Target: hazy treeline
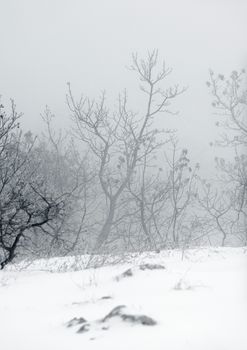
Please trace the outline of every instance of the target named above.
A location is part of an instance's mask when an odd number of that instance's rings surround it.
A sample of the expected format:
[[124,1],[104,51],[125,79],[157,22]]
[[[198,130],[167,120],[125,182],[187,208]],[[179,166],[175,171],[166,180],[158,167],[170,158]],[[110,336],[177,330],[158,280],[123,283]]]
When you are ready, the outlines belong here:
[[0,263],[2,269],[16,257],[33,254],[38,257],[68,254],[155,250],[170,248],[182,248],[200,245],[245,245],[247,241],[246,221],[247,181],[246,169],[247,165],[247,119],[246,112],[247,100],[246,75],[244,69],[240,72],[233,71],[228,78],[210,71],[208,86],[214,108],[217,113],[216,122],[219,127],[219,138],[215,143],[216,147],[232,148],[235,154],[232,161],[216,158],[217,175],[214,182],[201,178],[199,162],[192,164],[188,150],[181,146],[174,130],[156,128],[155,119],[158,114],[174,113],[178,96],[186,93],[186,89],[177,85],[166,87],[166,78],[173,72],[163,62],[159,63],[157,51],[152,51],[144,60],[133,54],[131,69],[136,76],[146,100],[145,111],[138,114],[129,107],[127,91],[119,95],[114,110],[109,109],[104,93],[99,99],[91,100],[85,96],[78,98],[73,95],[72,87],[68,84],[67,101],[68,109],[73,121],[73,131],[63,134],[53,128],[53,115],[47,107],[42,116],[47,132],[36,137],[31,132],[23,133],[20,127],[21,116],[12,100],[9,113],[4,106],[0,105]]

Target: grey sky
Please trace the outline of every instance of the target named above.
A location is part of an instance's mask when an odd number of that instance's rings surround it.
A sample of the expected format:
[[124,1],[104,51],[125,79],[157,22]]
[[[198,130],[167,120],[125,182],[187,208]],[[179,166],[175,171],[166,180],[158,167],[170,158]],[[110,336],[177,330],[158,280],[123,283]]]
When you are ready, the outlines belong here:
[[210,154],[208,142],[215,137],[214,119],[210,105],[210,99],[205,83],[208,76],[208,68],[225,73],[246,66],[247,58],[246,36],[247,32],[247,0],[172,0],[58,0],[0,0],[1,8],[0,30],[1,36],[0,77],[0,91],[5,101],[10,97],[14,98],[20,111],[24,113],[23,124],[27,127],[37,132],[41,124],[40,114],[47,103],[57,116],[57,125],[68,125],[69,114],[65,104],[66,82],[70,81],[76,93],[82,92],[92,97],[99,95],[100,91],[106,89],[110,100],[126,87],[135,108],[139,98],[138,85],[133,75],[124,68],[130,63],[131,52],[136,51],[143,55],[149,49],[158,48],[161,55],[173,69],[172,81],[189,86],[189,90],[179,100],[174,109],[180,109],[180,118],[171,120],[170,116],[164,116],[158,121],[163,128],[167,125],[178,128],[182,142],[191,149],[193,157]]

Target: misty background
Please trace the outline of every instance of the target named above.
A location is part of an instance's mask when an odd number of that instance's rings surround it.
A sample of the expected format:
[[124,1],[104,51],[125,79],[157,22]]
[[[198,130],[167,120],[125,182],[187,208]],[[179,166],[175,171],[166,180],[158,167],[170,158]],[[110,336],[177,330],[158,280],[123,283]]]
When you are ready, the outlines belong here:
[[0,0],[0,286],[0,319],[1,345],[4,350],[63,349],[151,349],[180,349],[247,350],[246,324],[247,192],[247,0]]
[[247,24],[246,20],[247,4],[244,0],[189,1],[176,0],[171,2],[164,0],[123,0],[80,0],[34,0],[2,0],[0,28],[1,33],[0,78],[0,91],[3,96],[2,102],[7,105],[9,98],[14,98],[19,112],[23,112],[22,126],[38,134],[43,125],[40,115],[47,104],[56,116],[55,125],[59,128],[69,128],[71,123],[65,97],[67,90],[66,82],[70,82],[74,92],[77,96],[82,93],[92,98],[99,96],[102,90],[106,91],[107,100],[112,107],[119,93],[126,87],[130,104],[136,112],[142,108],[142,99],[137,79],[126,67],[131,64],[131,52],[138,52],[140,56],[146,55],[147,50],[158,49],[160,58],[164,58],[167,66],[173,68],[173,73],[168,77],[167,85],[175,83],[188,87],[187,91],[176,100],[172,110],[180,112],[178,116],[162,115],[155,120],[161,128],[177,128],[181,146],[189,148],[190,156],[195,162],[199,161],[203,172],[210,174],[214,166],[214,156],[223,150],[210,148],[209,143],[215,141],[220,132],[215,126],[216,121],[211,104],[211,97],[205,83],[208,79],[209,68],[224,74],[246,67],[247,49],[246,42]]

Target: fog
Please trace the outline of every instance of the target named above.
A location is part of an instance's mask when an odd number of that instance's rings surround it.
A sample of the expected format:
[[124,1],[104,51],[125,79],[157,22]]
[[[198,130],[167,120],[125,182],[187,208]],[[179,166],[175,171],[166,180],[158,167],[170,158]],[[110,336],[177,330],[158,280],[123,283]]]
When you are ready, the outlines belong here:
[[19,111],[24,113],[22,124],[26,128],[38,133],[42,124],[40,114],[47,104],[56,116],[56,127],[70,127],[70,118],[65,98],[67,89],[66,82],[70,81],[75,94],[81,93],[94,97],[99,95],[102,90],[106,90],[109,103],[113,103],[119,92],[127,88],[130,105],[137,111],[143,107],[136,76],[126,68],[131,62],[131,52],[138,52],[140,56],[145,55],[147,51],[157,47],[160,56],[174,70],[167,81],[188,87],[187,91],[175,101],[172,109],[180,111],[179,116],[161,115],[156,122],[162,127],[177,128],[182,147],[188,147],[193,159],[201,163],[203,169],[207,172],[214,166],[213,155],[209,143],[217,138],[219,132],[215,125],[215,119],[211,105],[211,98],[205,83],[208,78],[209,67],[218,73],[228,74],[234,69],[246,67],[247,49],[246,42],[247,24],[246,20],[247,2],[239,0],[217,0],[213,1],[191,0],[186,1],[180,0],[169,1],[163,0],[114,0],[35,0],[2,0],[0,28],[1,36],[0,76],[0,92],[5,105],[9,98],[14,98]]
[[0,345],[3,350],[66,350],[70,349],[147,350],[181,349],[186,350],[247,350],[246,318],[247,200],[247,0],[0,0],[0,270]]

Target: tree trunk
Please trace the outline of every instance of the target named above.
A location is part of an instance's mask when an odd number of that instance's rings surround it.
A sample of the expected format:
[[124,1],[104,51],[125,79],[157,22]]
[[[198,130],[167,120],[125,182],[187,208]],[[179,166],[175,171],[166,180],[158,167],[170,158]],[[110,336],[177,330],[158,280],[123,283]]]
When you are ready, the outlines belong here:
[[112,226],[114,218],[116,206],[117,199],[111,199],[110,201],[110,205],[108,214],[104,224],[100,232],[96,242],[94,250],[97,251],[101,248],[103,244],[108,238],[111,231]]
[[21,239],[23,231],[16,236],[16,237],[11,247],[7,247],[9,248],[4,250],[8,250],[8,255],[0,264],[0,270],[3,270],[5,266],[13,260],[16,254],[15,255],[15,251],[19,242],[20,238]]

